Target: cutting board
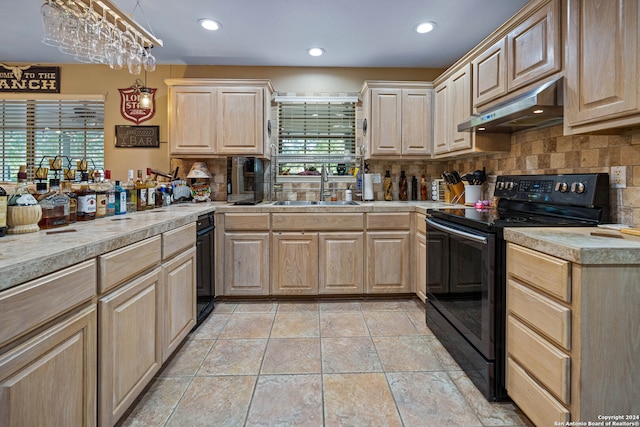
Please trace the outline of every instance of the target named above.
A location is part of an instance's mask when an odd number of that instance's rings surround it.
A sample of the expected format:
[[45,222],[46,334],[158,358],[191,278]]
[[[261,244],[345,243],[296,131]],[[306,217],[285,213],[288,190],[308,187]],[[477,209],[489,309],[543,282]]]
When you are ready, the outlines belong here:
[[623,228],[619,230],[621,231],[620,232],[625,234],[629,234],[633,235],[640,236],[640,228]]

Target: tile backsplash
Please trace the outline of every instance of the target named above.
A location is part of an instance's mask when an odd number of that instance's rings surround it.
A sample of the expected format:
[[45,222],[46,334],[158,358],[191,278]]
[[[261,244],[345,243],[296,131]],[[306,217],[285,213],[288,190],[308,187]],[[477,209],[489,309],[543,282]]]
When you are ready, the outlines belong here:
[[[486,167],[487,175],[518,174],[582,173],[609,172],[610,166],[626,166],[627,189],[612,189],[610,194],[612,222],[640,227],[640,133],[629,135],[588,135],[562,136],[562,125],[553,127],[522,132],[512,135],[511,151],[462,159],[448,160],[369,160],[369,173],[379,173],[382,177],[388,169],[396,182],[403,169],[409,180],[415,175],[420,182],[421,175],[425,175],[429,184],[433,178],[439,178],[443,170],[457,170],[462,174]],[[318,182],[285,182],[273,193],[272,200],[318,200],[320,187]],[[226,201],[226,159],[206,159],[207,164],[213,175],[211,186],[214,200]],[[348,183],[355,191],[355,182],[341,177],[331,183],[336,189],[338,199],[343,200]],[[194,160],[188,159],[172,159],[171,168],[180,167],[181,175],[186,176]],[[265,198],[269,197],[270,167],[265,166]],[[375,200],[383,200],[383,184],[374,184]],[[488,197],[492,190],[486,186],[484,196]],[[354,194],[354,200],[359,200]]]

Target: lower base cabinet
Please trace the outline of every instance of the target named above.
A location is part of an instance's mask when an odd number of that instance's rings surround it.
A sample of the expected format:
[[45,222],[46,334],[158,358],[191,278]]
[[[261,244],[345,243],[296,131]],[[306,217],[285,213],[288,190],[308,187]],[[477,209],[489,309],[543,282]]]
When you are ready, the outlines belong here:
[[411,252],[410,247],[411,235],[410,231],[392,231],[388,232],[367,232],[367,293],[406,293],[411,292],[410,256]]
[[99,352],[100,356],[98,376],[99,380],[99,425],[104,426],[111,426],[115,424],[161,367],[163,354],[163,326],[161,312],[163,306],[162,277],[162,269],[158,267],[110,293],[99,300]]
[[196,310],[197,298],[195,285],[197,272],[196,266],[197,260],[196,248],[193,247],[162,265],[164,288],[164,340],[162,361],[165,362],[189,333],[196,323]]
[[67,317],[0,357],[0,420],[2,425],[16,427],[51,426],[96,426],[96,309],[94,304]]
[[292,232],[285,233],[274,233],[272,239],[273,251],[272,286],[271,293],[275,295],[316,295],[318,291],[318,233]]
[[364,232],[344,232],[340,233],[320,232],[319,237],[319,278],[318,294],[361,294],[364,288],[363,273]]
[[[222,279],[224,295],[269,295],[269,248],[270,236],[268,232],[260,232],[246,233],[238,232],[228,233],[224,232],[224,246]],[[220,245],[216,245],[217,251],[221,251]],[[215,283],[219,283],[219,275]]]

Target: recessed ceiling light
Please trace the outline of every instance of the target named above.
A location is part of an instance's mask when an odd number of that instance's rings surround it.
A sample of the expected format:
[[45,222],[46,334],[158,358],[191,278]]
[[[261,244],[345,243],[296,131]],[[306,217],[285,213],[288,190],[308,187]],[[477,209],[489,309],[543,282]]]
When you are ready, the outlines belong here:
[[424,22],[419,24],[415,27],[415,31],[418,33],[427,33],[431,31],[435,28],[436,24],[433,22]]
[[307,50],[308,54],[312,56],[321,56],[325,51],[324,49],[316,47],[315,47]]
[[217,30],[219,29],[221,25],[216,21],[211,19],[201,19],[198,21],[202,27],[208,30],[213,31]]

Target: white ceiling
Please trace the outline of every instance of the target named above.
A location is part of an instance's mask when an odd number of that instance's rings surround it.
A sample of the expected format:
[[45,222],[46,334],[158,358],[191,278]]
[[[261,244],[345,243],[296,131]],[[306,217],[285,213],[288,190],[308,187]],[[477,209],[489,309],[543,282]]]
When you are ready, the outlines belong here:
[[[136,8],[136,0],[113,0],[124,12],[131,13],[135,10],[134,19],[153,31],[164,43],[164,47],[153,48],[153,52],[160,64],[268,66],[378,67],[447,68],[519,10],[529,0],[225,0],[138,0],[141,7]],[[39,42],[42,32],[39,9],[43,1],[33,0],[0,0],[0,62],[11,62],[37,64],[52,63],[74,63],[73,58]],[[215,32],[204,31],[196,21],[206,17],[219,21],[223,27]],[[434,21],[438,26],[429,34],[417,34],[413,28],[422,21]],[[310,57],[305,50],[317,46],[327,50],[323,57]]]

